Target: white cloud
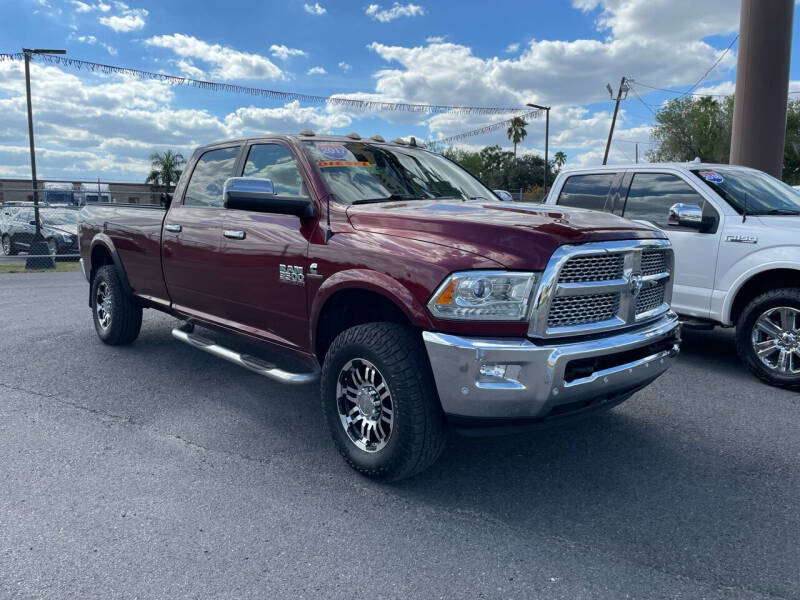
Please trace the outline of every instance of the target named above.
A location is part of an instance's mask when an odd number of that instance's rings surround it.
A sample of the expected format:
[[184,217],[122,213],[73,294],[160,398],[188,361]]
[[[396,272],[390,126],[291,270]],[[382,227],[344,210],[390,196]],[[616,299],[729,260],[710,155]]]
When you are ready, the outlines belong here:
[[70,39],[75,39],[80,42],[90,45],[98,45],[104,48],[111,56],[116,56],[118,52],[115,48],[108,44],[104,42],[100,41],[93,35],[83,35],[75,37],[74,38],[71,34]]
[[447,36],[430,36],[426,38],[426,42],[431,43],[437,43],[444,42]]
[[365,13],[374,20],[385,23],[389,22],[398,18],[420,16],[425,14],[425,9],[421,6],[410,3],[403,5],[396,1],[391,8],[383,9],[379,4],[371,4],[365,9]]
[[146,24],[146,18],[149,13],[148,10],[141,8],[129,8],[126,4],[119,2],[115,2],[115,7],[121,12],[118,14],[101,17],[97,20],[102,24],[117,32],[128,32],[143,29]]
[[[188,156],[196,146],[215,140],[267,132],[289,133],[308,128],[328,132],[351,125],[351,116],[330,112],[324,107],[301,107],[297,101],[277,107],[244,106],[226,114],[215,115],[204,109],[186,109],[176,107],[174,87],[158,81],[141,81],[118,76],[100,76],[80,72],[80,77],[54,66],[34,62],[31,66],[32,76],[37,82],[33,92],[37,123],[37,157],[42,178],[75,178],[143,181],[149,170],[148,155],[169,148]],[[0,111],[4,116],[0,134],[0,163],[4,174],[26,176],[29,169],[23,64],[18,61],[0,61]],[[197,89],[197,104],[201,105],[204,92]]]
[[109,12],[111,9],[111,5],[105,3],[101,0],[96,4],[91,4],[78,0],[70,0],[70,4],[75,5],[75,12],[80,13],[86,13],[94,11],[104,12]]
[[291,56],[308,56],[307,52],[299,49],[290,48],[285,45],[278,45],[274,44],[270,46],[270,51],[273,57],[277,58],[284,61],[286,60]]
[[350,71],[352,69],[352,65],[344,61],[339,61],[338,66],[342,71],[346,73]]
[[306,12],[310,14],[319,16],[324,14],[328,11],[324,7],[319,4],[319,2],[315,2],[312,4],[304,4],[303,7]]
[[203,79],[206,77],[206,73],[200,68],[195,65],[191,59],[178,59],[175,63],[183,74],[194,79]]
[[211,77],[217,79],[279,79],[284,77],[283,72],[272,61],[265,57],[257,54],[242,52],[229,47],[216,44],[210,44],[189,35],[174,33],[176,34],[155,36],[144,41],[146,45],[168,49],[181,57],[207,63],[215,67],[210,73]]
[[307,71],[307,75],[309,75],[326,74],[326,70],[322,67],[320,66],[316,66],[311,68]]
[[505,52],[508,53],[515,53],[519,50],[520,46],[520,43],[515,42],[510,44],[505,48]]

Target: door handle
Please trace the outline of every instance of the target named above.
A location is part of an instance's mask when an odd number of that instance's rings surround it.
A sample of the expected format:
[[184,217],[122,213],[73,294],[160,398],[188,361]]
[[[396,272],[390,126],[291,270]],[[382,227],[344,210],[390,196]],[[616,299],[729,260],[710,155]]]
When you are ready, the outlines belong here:
[[165,225],[165,230],[171,232],[177,233],[182,231],[182,226],[178,224],[167,224],[169,225]]
[[246,235],[244,231],[234,230],[225,230],[223,234],[225,238],[241,240],[245,239]]

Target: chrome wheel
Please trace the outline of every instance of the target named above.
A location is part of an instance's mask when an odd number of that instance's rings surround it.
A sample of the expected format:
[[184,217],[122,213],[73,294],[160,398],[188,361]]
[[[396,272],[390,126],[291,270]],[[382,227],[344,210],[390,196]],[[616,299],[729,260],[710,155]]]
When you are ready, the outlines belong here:
[[98,323],[103,330],[108,329],[111,323],[112,315],[112,308],[111,291],[106,281],[101,281],[97,286],[95,298],[95,309]]
[[763,313],[755,322],[752,333],[752,347],[758,358],[766,367],[783,375],[800,375],[800,332],[797,328],[800,324],[800,310],[789,307],[774,307]]
[[378,369],[369,361],[357,358],[347,362],[340,371],[337,381],[337,399],[338,411],[341,423],[350,440],[359,448],[367,452],[377,452],[386,446],[392,434],[394,421],[394,405],[386,381]]
[[10,237],[6,235],[2,237],[2,249],[4,254],[8,256],[11,255],[11,242]]
[[47,242],[48,251],[51,256],[56,256],[57,252],[57,245],[55,241],[56,240],[49,239]]

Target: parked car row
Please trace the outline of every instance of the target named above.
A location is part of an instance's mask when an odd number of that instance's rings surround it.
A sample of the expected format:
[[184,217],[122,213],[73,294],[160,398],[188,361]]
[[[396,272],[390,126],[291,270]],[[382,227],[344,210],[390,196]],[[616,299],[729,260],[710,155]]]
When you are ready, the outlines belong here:
[[694,162],[686,164],[641,164],[618,167],[610,166],[564,170],[558,175],[546,200],[546,204],[601,211],[655,226],[671,240],[675,253],[675,284],[672,306],[687,325],[696,327],[735,326],[738,353],[746,366],[760,378],[772,384],[800,388],[800,192],[761,171],[742,167]]
[[[40,231],[47,244],[50,255],[70,255],[75,256],[79,253],[78,242],[78,210],[71,208],[40,207],[39,211],[40,215]],[[21,252],[27,252],[34,239],[36,231],[35,210],[32,205],[22,206],[10,206],[1,206],[0,215],[0,238],[3,254],[7,256],[14,256]]]

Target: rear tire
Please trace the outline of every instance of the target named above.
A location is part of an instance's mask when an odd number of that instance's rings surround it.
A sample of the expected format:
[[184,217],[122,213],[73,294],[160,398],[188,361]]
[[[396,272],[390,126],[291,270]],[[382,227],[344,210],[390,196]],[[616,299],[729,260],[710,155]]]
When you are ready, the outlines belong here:
[[427,357],[418,334],[409,328],[395,323],[379,322],[355,326],[346,330],[336,337],[326,355],[321,376],[322,407],[336,447],[349,465],[357,471],[371,478],[384,481],[398,480],[413,476],[433,464],[441,454],[446,440],[444,417],[436,393]]
[[752,300],[743,310],[736,325],[736,336],[737,350],[743,362],[757,377],[772,385],[796,390],[800,388],[800,288],[782,288],[764,293]]
[[132,343],[138,336],[141,328],[142,318],[142,308],[131,295],[125,292],[114,266],[106,265],[98,270],[92,282],[91,304],[94,323],[97,334],[104,343],[111,345],[123,345]]

